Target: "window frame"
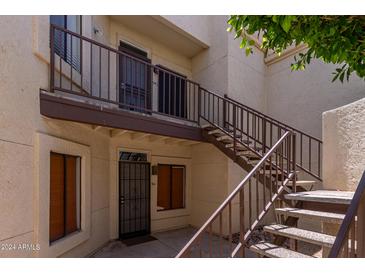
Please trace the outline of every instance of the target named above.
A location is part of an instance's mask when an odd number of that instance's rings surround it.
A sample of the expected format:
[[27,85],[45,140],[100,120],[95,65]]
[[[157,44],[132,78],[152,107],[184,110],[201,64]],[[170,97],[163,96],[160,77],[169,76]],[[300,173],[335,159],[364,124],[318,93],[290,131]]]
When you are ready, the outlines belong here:
[[[159,183],[159,177],[157,174],[157,199],[156,204],[157,208],[157,212],[163,212],[177,210],[186,209],[187,207],[186,202],[187,204],[186,197],[187,186],[186,181],[186,174],[187,170],[186,165],[180,164],[166,164],[158,163],[157,165],[159,170],[160,165],[161,166],[168,166],[170,169],[170,179],[169,183],[170,185],[170,189],[169,198],[170,204],[169,208],[163,209],[159,209],[158,202],[158,189],[160,184]],[[172,188],[173,190],[172,185],[173,179],[172,181],[173,176],[172,169],[175,168],[179,168],[183,169],[183,186],[182,197],[183,205],[182,207],[174,208],[172,206]]]
[[[61,49],[61,45],[59,48],[60,48],[60,52],[57,51],[55,46],[55,54],[59,56],[63,61],[70,65],[73,70],[74,68],[77,72],[81,73],[81,65],[82,67],[81,60],[82,56],[81,55],[81,50],[82,44],[79,42],[78,45],[79,49],[77,53],[79,58],[75,60],[79,60],[78,61],[74,61],[75,57],[71,59],[71,56],[68,56],[68,51],[69,43],[69,38],[73,39],[73,36],[66,34],[68,33],[63,33],[63,37],[61,37],[62,41],[63,49]],[[67,20],[69,16],[74,16],[78,17],[78,24],[77,29],[76,31],[72,30],[70,30],[79,34],[82,35],[82,26],[83,28],[82,19],[83,21],[82,15],[50,15],[49,18],[50,24],[53,24],[52,21],[52,16],[64,16],[63,23],[64,21],[63,26],[55,24],[54,24],[67,30],[69,30],[68,22],[68,20]],[[55,36],[55,44],[57,40]],[[57,30],[54,34],[56,36]],[[80,39],[76,40],[80,41]],[[61,52],[62,51],[62,54],[60,54]]]
[[[52,168],[52,155],[57,155],[63,157],[63,235],[55,239],[51,239],[51,191],[50,191],[49,204],[49,244],[52,245],[61,240],[73,234],[81,231],[81,210],[82,202],[81,204],[82,194],[81,184],[82,178],[82,167],[81,160],[82,162],[82,157],[78,155],[73,155],[69,154],[50,151],[50,177],[52,176],[51,172]],[[68,207],[67,202],[68,202],[67,197],[68,186],[67,177],[67,157],[75,158],[75,194],[75,207],[76,225],[76,229],[71,231],[67,232],[68,223],[67,208]],[[51,177],[50,178],[50,190],[51,190]]]

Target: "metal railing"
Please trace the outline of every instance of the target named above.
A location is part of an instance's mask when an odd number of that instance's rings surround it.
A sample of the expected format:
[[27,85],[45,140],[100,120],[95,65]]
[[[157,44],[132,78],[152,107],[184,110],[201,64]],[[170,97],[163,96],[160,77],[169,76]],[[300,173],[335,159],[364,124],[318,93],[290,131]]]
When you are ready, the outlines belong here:
[[[321,167],[322,141],[303,132],[282,123],[226,96],[221,96],[203,88],[197,83],[167,69],[108,46],[89,38],[55,25],[50,26],[50,88],[51,92],[57,91],[69,94],[77,99],[81,98],[95,104],[131,111],[146,115],[159,115],[199,124],[202,119],[222,128],[235,137],[234,147],[235,151],[237,142],[246,144],[253,143],[248,149],[254,153],[261,156],[272,147],[285,131],[290,130],[297,135],[295,147],[297,152],[295,157],[297,166],[321,181]],[[314,166],[318,167],[314,171]]]
[[[235,257],[240,251],[244,252],[244,245],[253,230],[262,219],[291,179],[293,192],[296,187],[295,169],[299,167],[321,181],[321,169],[320,162],[322,141],[284,124],[251,108],[224,96],[211,92],[183,76],[157,65],[153,65],[147,60],[113,48],[79,34],[51,24],[50,33],[50,91],[65,93],[77,100],[81,99],[93,104],[101,104],[106,107],[136,112],[142,115],[161,115],[190,122],[199,125],[204,121],[222,130],[233,139],[233,148],[235,155],[238,151],[238,146],[244,146],[261,160],[229,196],[192,239],[178,256],[186,255],[203,237],[207,231],[210,236],[217,231],[221,242],[223,235],[223,211],[228,211],[229,256]],[[240,226],[240,242],[232,251],[232,219],[233,201],[239,199],[240,211],[248,211],[246,215],[239,214]],[[315,173],[312,167],[313,144],[318,144],[318,169]],[[303,138],[308,138],[310,145],[304,146]],[[212,225],[217,219],[219,223],[218,230]],[[256,203],[251,195],[255,188]],[[246,194],[247,207],[243,206]],[[308,157],[303,153],[308,149]],[[298,135],[301,142],[296,142]],[[247,216],[247,221],[242,219]]]
[[344,219],[341,225],[335,241],[329,255],[330,258],[342,257],[363,258],[365,257],[365,172],[364,172],[355,192],[353,198],[347,211]]
[[101,103],[109,107],[113,107],[149,115],[156,114],[196,123],[198,122],[198,103],[199,85],[183,76],[165,69],[160,66],[151,64],[147,61],[118,50],[76,33],[51,24],[50,33],[50,88],[51,92],[58,91],[70,94],[76,98],[80,97],[94,103]]
[[[322,156],[323,142],[319,139],[304,132],[279,121],[254,109],[239,102],[225,95],[224,97],[227,99],[228,104],[235,104],[239,106],[244,109],[242,112],[248,113],[260,122],[262,121],[265,124],[261,127],[265,130],[271,135],[266,137],[271,141],[272,131],[272,127],[277,128],[280,132],[283,131],[289,130],[295,133],[297,137],[296,150],[296,161],[297,167],[319,180],[322,181]],[[263,136],[262,139],[266,139]]]
[[[252,232],[269,211],[275,201],[286,188],[287,183],[295,177],[295,167],[293,160],[293,152],[291,149],[291,144],[293,136],[292,132],[286,131],[260,161],[238,185],[196,233],[180,252],[176,257],[244,257],[246,244]],[[233,244],[233,234],[238,234],[239,241]],[[239,220],[239,224],[234,227],[233,221]],[[280,176],[284,170],[287,175],[286,177]],[[284,155],[290,160],[285,163]],[[288,149],[285,155],[284,152],[285,146]],[[225,228],[223,223],[228,224]]]

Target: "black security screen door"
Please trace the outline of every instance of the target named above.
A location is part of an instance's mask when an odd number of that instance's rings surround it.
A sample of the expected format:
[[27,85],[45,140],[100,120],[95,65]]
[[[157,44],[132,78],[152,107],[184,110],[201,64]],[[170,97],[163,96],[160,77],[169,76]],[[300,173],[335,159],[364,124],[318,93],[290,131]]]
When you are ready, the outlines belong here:
[[[150,231],[150,163],[144,162],[119,160],[119,195],[120,199],[119,216],[119,234],[121,239],[148,234]],[[121,159],[125,157],[121,157]]]
[[119,50],[129,55],[119,55],[119,77],[120,81],[119,94],[119,98],[120,108],[140,112],[148,113],[151,108],[151,74],[150,59],[147,58],[147,53],[124,42],[120,42]]

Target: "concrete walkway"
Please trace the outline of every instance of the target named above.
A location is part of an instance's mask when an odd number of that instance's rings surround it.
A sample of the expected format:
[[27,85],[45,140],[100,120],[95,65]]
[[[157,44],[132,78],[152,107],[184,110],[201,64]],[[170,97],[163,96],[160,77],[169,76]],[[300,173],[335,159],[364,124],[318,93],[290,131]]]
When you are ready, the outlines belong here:
[[[157,240],[147,242],[131,246],[127,246],[120,241],[113,241],[92,255],[90,257],[101,258],[173,258],[190,239],[196,231],[196,229],[189,227],[180,229],[157,233],[152,234]],[[218,249],[219,237],[213,236],[212,242],[214,253],[218,252],[219,248]],[[202,247],[204,257],[208,257],[208,241],[204,241]],[[224,240],[223,243],[223,252],[228,249],[228,241]],[[247,257],[257,257],[247,250]],[[220,257],[219,254],[213,254],[213,257]]]

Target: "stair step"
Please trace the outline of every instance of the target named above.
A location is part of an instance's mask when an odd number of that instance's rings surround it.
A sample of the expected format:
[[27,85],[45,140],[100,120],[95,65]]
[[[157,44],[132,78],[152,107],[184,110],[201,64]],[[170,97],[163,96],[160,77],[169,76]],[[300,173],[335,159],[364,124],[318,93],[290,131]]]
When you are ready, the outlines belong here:
[[202,128],[206,130],[211,130],[216,128],[216,127],[210,124],[203,124],[205,125],[201,125],[201,129]]
[[256,158],[257,157],[258,159],[262,159],[260,157],[253,152],[249,150],[245,150],[237,152],[237,155],[247,157],[251,157],[251,156]]
[[[282,171],[280,170],[275,171],[277,170],[271,170],[271,172],[270,171],[270,169],[265,169],[265,173],[266,175],[270,175],[270,173],[271,173],[272,176],[276,176],[276,174],[281,175],[282,173]],[[261,175],[263,173],[262,170],[260,171]]]
[[[305,189],[312,186],[318,182],[314,181],[305,181],[297,180],[296,183],[296,187],[301,187]],[[291,187],[293,186],[293,181],[289,181],[286,185],[286,186]],[[275,172],[274,170],[273,172]]]
[[264,231],[276,235],[284,236],[285,237],[310,243],[331,248],[334,243],[336,237],[329,235],[312,231],[288,226],[279,224],[269,225],[264,227]]
[[309,191],[292,193],[284,195],[285,199],[290,200],[302,201],[315,202],[327,203],[336,204],[350,204],[351,201],[353,196],[354,192],[344,191],[319,190],[318,190],[314,190],[316,191]]
[[[303,186],[301,187],[308,186],[306,187],[311,186],[317,183],[316,181],[302,180],[297,180],[296,182],[296,186]],[[291,186],[293,185],[293,181],[289,181],[287,184],[287,186]]]
[[311,256],[307,255],[291,250],[285,248],[274,244],[269,242],[261,242],[250,246],[249,249],[254,252],[267,257],[274,258],[314,258]]
[[[240,140],[241,143],[242,141],[242,143],[247,145],[251,143],[251,141],[244,140]],[[231,143],[226,144],[226,148],[233,148],[234,144],[233,146],[233,142]],[[240,147],[247,148],[245,147],[241,144],[238,142],[236,144],[237,149],[239,147]]]
[[[217,141],[225,141],[226,144],[232,144],[232,148],[233,146],[233,137],[230,136],[226,134],[222,136],[219,136],[217,139],[216,137]],[[236,145],[240,143],[237,142],[241,141],[239,135],[236,136],[237,141]],[[242,140],[242,143],[245,143],[245,140]]]
[[217,138],[216,137],[217,141],[222,141],[226,140],[232,142],[233,142],[233,138],[231,136],[227,135],[222,135],[224,136],[221,136]]
[[215,129],[208,131],[208,135],[218,135],[222,136],[227,134],[222,131],[223,130],[218,129]]
[[341,224],[345,216],[344,214],[341,214],[329,212],[318,211],[295,208],[285,207],[287,208],[279,208],[275,209],[276,212],[285,216],[289,216],[293,217],[310,219],[316,221],[320,221],[328,223]]

